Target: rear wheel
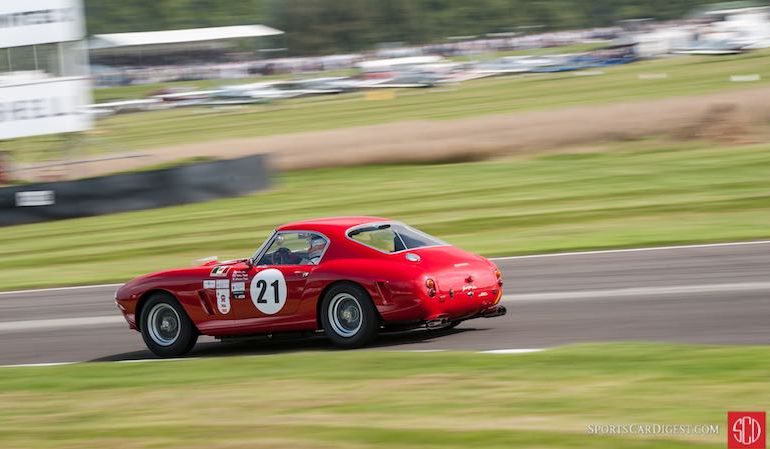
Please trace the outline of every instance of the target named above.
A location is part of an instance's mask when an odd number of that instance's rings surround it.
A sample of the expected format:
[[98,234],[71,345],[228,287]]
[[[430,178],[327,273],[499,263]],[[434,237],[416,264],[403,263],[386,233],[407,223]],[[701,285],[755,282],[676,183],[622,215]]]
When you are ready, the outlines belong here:
[[327,336],[335,345],[346,348],[355,348],[363,346],[370,342],[376,337],[380,323],[374,306],[368,293],[358,285],[346,283],[334,286],[324,296],[321,309],[321,320],[322,326]]
[[140,320],[140,327],[143,339],[147,347],[155,354],[160,357],[179,357],[190,351],[197,341],[198,333],[194,325],[178,302],[168,294],[157,293],[152,295],[142,309]]

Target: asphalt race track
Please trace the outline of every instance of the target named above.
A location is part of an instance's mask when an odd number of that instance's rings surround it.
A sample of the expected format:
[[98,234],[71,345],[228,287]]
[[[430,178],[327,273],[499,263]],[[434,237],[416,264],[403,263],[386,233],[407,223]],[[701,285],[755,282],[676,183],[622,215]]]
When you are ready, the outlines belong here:
[[[503,300],[509,311],[505,317],[469,321],[452,330],[422,331],[385,335],[370,350],[485,350],[541,348],[578,342],[647,341],[723,344],[770,344],[770,241],[740,243],[501,258],[495,260],[505,274],[506,294]],[[134,360],[155,358],[145,347],[139,334],[128,329],[113,302],[114,285],[92,287],[0,293],[0,365],[100,360]],[[334,350],[322,337],[308,339],[254,340],[224,343],[203,337],[191,356],[212,356],[262,354],[309,350]]]

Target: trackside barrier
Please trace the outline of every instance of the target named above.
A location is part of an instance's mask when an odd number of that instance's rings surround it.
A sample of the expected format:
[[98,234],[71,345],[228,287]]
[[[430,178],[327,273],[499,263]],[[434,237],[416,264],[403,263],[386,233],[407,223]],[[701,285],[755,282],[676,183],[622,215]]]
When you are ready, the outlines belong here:
[[270,184],[267,156],[259,154],[237,159],[212,161],[163,169],[98,177],[72,181],[27,184],[0,188],[0,226],[5,226],[62,219],[100,215],[170,206],[243,195],[268,188]]

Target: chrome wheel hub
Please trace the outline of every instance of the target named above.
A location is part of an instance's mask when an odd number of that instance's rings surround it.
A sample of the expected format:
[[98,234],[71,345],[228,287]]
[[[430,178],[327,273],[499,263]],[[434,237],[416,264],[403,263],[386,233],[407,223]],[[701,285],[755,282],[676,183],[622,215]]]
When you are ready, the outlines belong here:
[[161,346],[169,346],[175,343],[180,334],[180,317],[176,310],[168,304],[164,303],[154,305],[148,314],[146,325],[150,338],[157,344]]
[[361,328],[362,324],[362,311],[361,306],[357,298],[347,293],[340,293],[331,300],[328,312],[329,321],[334,332],[343,337],[351,337],[356,335]]

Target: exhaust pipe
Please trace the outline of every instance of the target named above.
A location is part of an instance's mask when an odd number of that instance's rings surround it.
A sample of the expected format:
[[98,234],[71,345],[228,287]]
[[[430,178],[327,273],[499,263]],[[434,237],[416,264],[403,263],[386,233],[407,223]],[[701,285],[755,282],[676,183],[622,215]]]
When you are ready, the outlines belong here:
[[429,329],[438,329],[446,327],[450,325],[451,323],[448,319],[447,317],[441,317],[439,318],[438,318],[426,321],[426,327]]
[[505,315],[507,313],[507,309],[503,306],[502,305],[498,305],[494,307],[486,310],[480,315],[484,318],[489,318],[501,316]]

